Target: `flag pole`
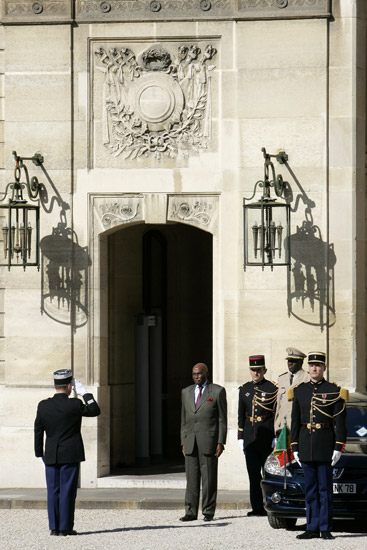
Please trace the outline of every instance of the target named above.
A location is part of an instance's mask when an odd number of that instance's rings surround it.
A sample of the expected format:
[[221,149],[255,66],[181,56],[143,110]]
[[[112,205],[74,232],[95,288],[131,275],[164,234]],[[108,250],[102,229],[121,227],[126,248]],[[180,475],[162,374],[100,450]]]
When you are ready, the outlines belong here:
[[[286,471],[287,473],[287,448],[284,451],[284,483],[283,487],[285,491],[287,487]],[[286,427],[286,413],[284,416],[284,423]],[[285,446],[287,447],[287,445]]]

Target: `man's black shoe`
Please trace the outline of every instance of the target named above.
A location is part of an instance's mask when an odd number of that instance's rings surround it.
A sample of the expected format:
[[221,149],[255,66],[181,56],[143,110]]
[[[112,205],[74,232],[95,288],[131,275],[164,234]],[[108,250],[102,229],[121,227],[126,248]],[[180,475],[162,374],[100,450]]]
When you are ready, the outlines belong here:
[[213,516],[206,514],[204,514],[204,521],[208,522],[213,520]]
[[60,530],[59,532],[59,536],[68,536],[77,535],[77,531],[73,530]]
[[57,530],[51,530],[50,532],[50,536],[59,536],[59,531]]
[[306,530],[305,532],[301,534],[296,536],[297,539],[301,539],[306,540],[308,539],[319,538],[320,536],[319,532],[312,531],[310,530]]
[[180,521],[185,522],[189,521],[193,521],[197,519],[197,517],[191,515],[185,514],[184,516],[180,518]]
[[327,540],[335,539],[335,538],[331,533],[330,531],[322,531],[321,534],[321,538]]
[[247,517],[264,516],[268,515],[264,509],[262,510],[251,510],[251,511],[247,513]]

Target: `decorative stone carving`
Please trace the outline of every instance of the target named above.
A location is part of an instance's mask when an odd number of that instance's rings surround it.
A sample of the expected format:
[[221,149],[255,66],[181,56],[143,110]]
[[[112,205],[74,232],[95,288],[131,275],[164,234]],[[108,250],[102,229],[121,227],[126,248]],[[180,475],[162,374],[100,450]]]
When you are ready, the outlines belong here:
[[179,46],[174,56],[162,44],[151,45],[138,55],[129,48],[115,47],[107,49],[100,47],[95,50],[97,69],[104,72],[103,99],[103,143],[114,156],[124,155],[125,159],[135,159],[152,155],[159,160],[161,156],[176,157],[186,157],[191,152],[205,151],[211,141],[211,120],[212,98],[211,73],[215,66],[209,63],[218,51],[209,43],[203,49],[196,43]]
[[276,8],[281,9],[285,8],[289,6],[290,8],[295,7],[299,8],[305,6],[308,8],[313,7],[324,8],[328,4],[328,0],[239,0],[239,9],[255,9]]
[[209,232],[214,233],[217,226],[219,198],[215,195],[169,195],[168,200],[168,207],[167,220],[184,223],[198,227]]
[[34,0],[3,0],[3,18],[4,22],[11,21],[40,21],[44,22],[51,21],[66,21],[71,19],[71,0],[43,0],[39,2],[35,2]]
[[104,231],[120,225],[123,225],[127,223],[136,222],[143,219],[142,215],[143,209],[143,196],[137,195],[107,195],[103,196],[93,196],[93,205],[94,215],[100,227],[100,231]]

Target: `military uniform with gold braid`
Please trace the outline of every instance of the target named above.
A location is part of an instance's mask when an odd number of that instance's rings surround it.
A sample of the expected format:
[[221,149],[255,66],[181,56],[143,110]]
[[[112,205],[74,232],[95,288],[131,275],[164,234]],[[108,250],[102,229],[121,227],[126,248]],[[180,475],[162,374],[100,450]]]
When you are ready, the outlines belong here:
[[331,461],[334,450],[343,451],[346,442],[345,407],[345,402],[348,398],[348,391],[323,379],[318,382],[311,382],[304,383],[295,388],[289,388],[288,399],[293,400],[291,431],[291,439],[292,451],[298,451],[301,462],[314,461]]
[[[291,439],[292,451],[298,453],[298,457],[302,464],[305,482],[307,529],[305,533],[296,538],[318,538],[321,533],[322,538],[335,538],[330,534],[331,527],[333,504],[332,463],[333,457],[344,450],[347,435],[345,403],[348,399],[348,391],[323,379],[304,383],[295,388],[289,388],[288,399],[293,400],[291,430]],[[326,357],[324,353],[318,352],[308,353],[308,363],[321,364],[325,370]]]
[[[238,439],[243,441],[243,450],[246,456],[246,461],[250,484],[250,499],[254,515],[264,515],[264,511],[260,484],[261,478],[261,469],[264,465],[267,457],[271,452],[272,448],[272,441],[274,437],[274,412],[277,396],[277,386],[264,378],[256,383],[252,381],[246,383],[239,388],[238,418]],[[250,356],[249,361],[250,365],[250,369],[265,367],[265,360],[264,356]]]

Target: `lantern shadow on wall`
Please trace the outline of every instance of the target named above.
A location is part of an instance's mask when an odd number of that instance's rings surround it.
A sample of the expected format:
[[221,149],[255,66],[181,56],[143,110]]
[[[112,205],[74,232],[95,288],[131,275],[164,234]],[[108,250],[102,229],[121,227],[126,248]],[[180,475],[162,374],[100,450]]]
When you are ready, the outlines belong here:
[[57,322],[72,326],[74,331],[87,323],[88,313],[88,273],[89,259],[87,247],[82,247],[78,244],[76,234],[63,223],[59,223],[57,227],[52,229],[52,234],[42,238],[40,245],[42,254],[41,267],[41,286],[42,290],[41,303],[41,311]]
[[53,228],[51,234],[43,237],[40,242],[41,258],[41,311],[58,323],[71,326],[74,332],[79,328],[85,325],[88,319],[88,269],[90,262],[87,247],[79,246],[77,234],[68,226],[66,213],[71,207],[63,200],[46,169],[42,166],[42,170],[53,192],[50,199],[46,188],[43,184],[40,194],[40,201],[44,212],[51,213],[56,205],[60,208],[60,221],[57,226]]
[[[295,213],[301,200],[305,205],[305,218],[303,222],[289,238],[289,247],[291,251],[291,269],[288,273],[287,296],[288,316],[292,315],[302,322],[314,326],[320,326],[321,332],[334,324],[336,319],[335,300],[335,276],[334,269],[337,260],[334,249],[334,245],[323,240],[320,228],[313,223],[312,209],[316,206],[308,197],[294,173],[286,160],[285,165],[296,183],[300,191],[296,198],[291,211]],[[288,186],[286,199],[289,203],[293,202],[292,190]]]

